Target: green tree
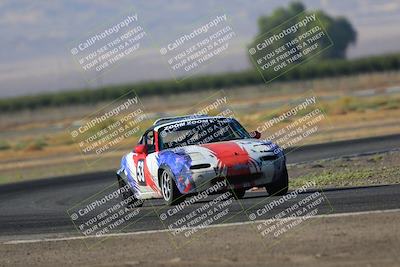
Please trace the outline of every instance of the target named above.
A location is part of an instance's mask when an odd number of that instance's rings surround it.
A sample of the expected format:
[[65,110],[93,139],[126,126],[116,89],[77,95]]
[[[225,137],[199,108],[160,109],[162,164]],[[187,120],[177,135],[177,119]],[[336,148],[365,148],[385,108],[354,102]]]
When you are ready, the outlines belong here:
[[[261,36],[266,33],[270,32],[283,23],[295,18],[294,23],[299,22],[303,16],[299,17],[295,17],[304,11],[304,15],[310,15],[315,13],[317,17],[329,35],[333,42],[333,46],[319,55],[318,58],[345,58],[346,54],[346,50],[350,45],[355,43],[357,38],[357,33],[349,21],[343,17],[332,17],[320,10],[314,11],[306,11],[305,6],[299,2],[293,2],[286,8],[279,8],[274,11],[269,16],[263,16],[258,19],[258,27],[259,29],[258,36]],[[289,37],[276,42],[271,46],[271,50],[276,48],[289,41]],[[298,34],[304,33],[306,31],[310,28],[306,28],[299,31]],[[256,40],[249,46],[254,47]]]

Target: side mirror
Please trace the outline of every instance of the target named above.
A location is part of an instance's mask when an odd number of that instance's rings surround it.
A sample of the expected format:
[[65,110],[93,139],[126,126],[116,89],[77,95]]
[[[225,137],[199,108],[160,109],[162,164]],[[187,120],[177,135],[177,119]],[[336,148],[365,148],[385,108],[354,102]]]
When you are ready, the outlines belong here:
[[256,130],[251,132],[250,131],[250,135],[252,138],[259,139],[261,138],[261,133]]
[[141,154],[146,153],[146,146],[144,144],[140,144],[138,145],[134,148],[134,152],[138,154]]

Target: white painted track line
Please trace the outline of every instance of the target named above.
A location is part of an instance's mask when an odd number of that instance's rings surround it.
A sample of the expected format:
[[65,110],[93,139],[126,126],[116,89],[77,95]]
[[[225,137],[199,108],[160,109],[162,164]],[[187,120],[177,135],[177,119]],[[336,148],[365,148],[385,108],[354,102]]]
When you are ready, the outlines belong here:
[[[138,235],[160,233],[173,231],[168,229],[164,229],[162,230],[151,230],[134,232],[109,234],[98,236],[79,236],[56,238],[30,239],[22,240],[15,240],[2,242],[2,244],[7,245],[27,244],[31,243],[48,242],[66,241],[75,240],[89,239],[94,238],[103,238],[125,236],[131,236]],[[308,218],[310,219],[315,218],[320,218],[341,217],[362,215],[373,214],[389,213],[400,212],[400,209],[389,209],[387,210],[381,210],[367,211],[357,212],[341,213],[320,215],[316,215]],[[215,228],[237,226],[251,224],[255,224],[264,222],[266,220],[257,220],[253,221],[249,221],[222,224],[210,225],[202,229]],[[271,221],[288,220],[288,218],[281,218],[282,219],[270,219]],[[303,217],[295,217],[290,219],[298,219]]]

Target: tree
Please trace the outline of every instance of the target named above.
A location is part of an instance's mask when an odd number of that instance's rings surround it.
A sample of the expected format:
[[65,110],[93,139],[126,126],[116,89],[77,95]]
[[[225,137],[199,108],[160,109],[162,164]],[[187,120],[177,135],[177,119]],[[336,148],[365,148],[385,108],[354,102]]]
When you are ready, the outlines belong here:
[[[304,5],[299,2],[293,2],[286,8],[279,8],[274,11],[269,16],[263,16],[258,19],[258,25],[259,31],[258,36],[261,36],[271,32],[279,26],[290,20],[292,24],[299,22],[306,15],[310,15],[315,13],[321,23],[330,37],[333,43],[333,45],[322,53],[318,55],[318,59],[327,58],[345,58],[346,54],[346,49],[352,44],[356,43],[357,34],[350,22],[345,17],[332,17],[320,10],[314,11],[306,11]],[[272,50],[291,40],[289,39],[293,37],[289,36],[275,42],[271,47]],[[310,29],[309,28],[306,28],[299,30],[298,35]],[[254,47],[258,41],[257,37],[249,47]],[[304,12],[304,16],[296,16],[303,12]]]

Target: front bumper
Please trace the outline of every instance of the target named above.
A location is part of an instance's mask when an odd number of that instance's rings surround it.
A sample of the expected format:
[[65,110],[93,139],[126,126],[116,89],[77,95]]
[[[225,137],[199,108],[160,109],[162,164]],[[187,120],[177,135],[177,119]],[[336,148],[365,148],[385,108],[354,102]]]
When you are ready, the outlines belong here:
[[192,192],[200,192],[205,190],[213,186],[219,182],[226,180],[226,188],[220,188],[223,189],[234,189],[243,188],[248,189],[254,187],[264,186],[275,181],[280,178],[283,170],[286,163],[284,157],[281,157],[272,161],[266,161],[262,163],[260,167],[258,172],[251,173],[238,175],[231,175],[217,174],[215,170],[211,167],[206,169],[192,170],[192,179],[194,183],[193,190]]

